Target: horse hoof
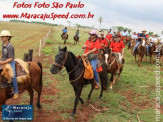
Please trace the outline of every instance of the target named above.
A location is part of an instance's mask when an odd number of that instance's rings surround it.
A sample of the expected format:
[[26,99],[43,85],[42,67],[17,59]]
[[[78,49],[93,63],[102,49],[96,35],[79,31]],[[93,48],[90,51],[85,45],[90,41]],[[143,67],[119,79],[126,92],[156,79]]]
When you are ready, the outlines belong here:
[[37,104],[37,106],[40,110],[41,109],[41,105],[39,104]]
[[74,117],[75,115],[76,114],[72,113],[71,112],[70,117]]

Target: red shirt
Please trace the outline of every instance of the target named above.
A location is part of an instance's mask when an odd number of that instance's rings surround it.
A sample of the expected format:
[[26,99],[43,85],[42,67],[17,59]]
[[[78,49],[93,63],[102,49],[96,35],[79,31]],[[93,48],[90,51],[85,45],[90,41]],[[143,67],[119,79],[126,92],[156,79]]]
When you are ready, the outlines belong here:
[[[99,39],[100,44],[104,44],[106,46],[108,46],[108,43],[106,39],[104,37],[103,41],[102,39]],[[104,49],[104,47],[102,46],[101,45],[100,49]]]
[[149,36],[150,35],[146,34],[146,38],[149,38]]
[[[96,41],[93,41],[87,40],[84,45],[88,45],[87,46],[85,50],[85,54],[86,53],[89,51],[95,49],[93,48],[100,49],[101,44],[100,43],[98,38]],[[95,53],[96,55],[98,51],[96,51]]]
[[113,36],[111,35],[113,34],[107,34],[106,37],[108,40],[111,40]]
[[117,43],[113,41],[112,41],[110,45],[110,48],[112,48],[112,52],[120,52],[121,54],[122,49],[125,47],[123,41],[121,41]]

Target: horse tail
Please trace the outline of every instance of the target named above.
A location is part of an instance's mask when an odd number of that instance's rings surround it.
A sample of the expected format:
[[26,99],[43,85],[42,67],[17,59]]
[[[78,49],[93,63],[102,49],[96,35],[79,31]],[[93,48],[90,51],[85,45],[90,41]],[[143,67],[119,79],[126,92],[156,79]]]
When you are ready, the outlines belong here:
[[43,75],[42,68],[42,64],[39,62],[37,62],[37,63],[41,70],[40,82],[40,86],[42,86],[42,73]]

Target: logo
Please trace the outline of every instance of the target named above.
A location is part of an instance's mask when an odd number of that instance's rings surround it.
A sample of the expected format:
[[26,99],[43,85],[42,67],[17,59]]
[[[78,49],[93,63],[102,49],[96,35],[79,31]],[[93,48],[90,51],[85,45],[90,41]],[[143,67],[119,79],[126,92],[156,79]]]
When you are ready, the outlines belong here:
[[2,108],[2,120],[15,121],[29,121],[33,120],[33,106],[31,105],[3,105]]

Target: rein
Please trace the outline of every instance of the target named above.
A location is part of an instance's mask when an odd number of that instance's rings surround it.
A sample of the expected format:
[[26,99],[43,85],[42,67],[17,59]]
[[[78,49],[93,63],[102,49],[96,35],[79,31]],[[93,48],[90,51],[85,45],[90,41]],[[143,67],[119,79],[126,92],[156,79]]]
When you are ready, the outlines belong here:
[[111,54],[110,59],[108,66],[108,68],[109,70],[115,61],[116,59],[115,57],[114,59],[111,63],[111,59],[112,55]]
[[[54,65],[61,68],[64,67],[66,61],[68,56],[69,52],[66,52],[66,55],[64,59],[63,64],[59,64],[55,62],[53,62],[53,66]],[[57,74],[59,74],[63,76],[68,75],[70,75],[78,66],[81,60],[81,58],[80,58],[77,65],[73,68],[74,69],[69,72],[66,72],[69,74],[61,74],[67,70],[65,69],[61,72]],[[80,76],[74,80],[70,80],[70,82],[73,82],[79,79],[82,75],[84,71],[84,67]],[[82,50],[79,55],[84,51]]]

